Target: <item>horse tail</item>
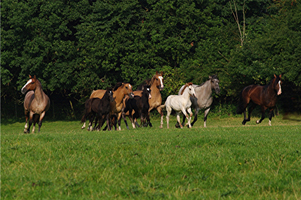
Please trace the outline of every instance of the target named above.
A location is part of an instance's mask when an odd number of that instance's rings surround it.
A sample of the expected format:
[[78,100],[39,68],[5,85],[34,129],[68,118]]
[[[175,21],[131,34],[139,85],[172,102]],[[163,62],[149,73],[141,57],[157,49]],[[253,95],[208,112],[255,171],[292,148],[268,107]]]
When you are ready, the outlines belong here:
[[240,92],[238,104],[236,111],[237,114],[242,114],[244,111],[243,101],[242,94],[243,90]]
[[166,107],[166,105],[164,104],[159,106],[160,108],[161,109]]

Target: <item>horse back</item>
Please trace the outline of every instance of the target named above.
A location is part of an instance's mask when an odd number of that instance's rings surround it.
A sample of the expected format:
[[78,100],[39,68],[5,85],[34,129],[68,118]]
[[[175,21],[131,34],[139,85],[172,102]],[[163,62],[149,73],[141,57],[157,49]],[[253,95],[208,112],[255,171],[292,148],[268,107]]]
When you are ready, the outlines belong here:
[[256,85],[250,85],[246,87],[245,87],[242,92],[242,98],[246,100],[251,100],[256,104],[261,105],[262,103],[263,90],[264,86]]
[[101,99],[104,95],[106,91],[106,90],[99,89],[97,90],[93,90],[90,96],[90,98],[97,98]]

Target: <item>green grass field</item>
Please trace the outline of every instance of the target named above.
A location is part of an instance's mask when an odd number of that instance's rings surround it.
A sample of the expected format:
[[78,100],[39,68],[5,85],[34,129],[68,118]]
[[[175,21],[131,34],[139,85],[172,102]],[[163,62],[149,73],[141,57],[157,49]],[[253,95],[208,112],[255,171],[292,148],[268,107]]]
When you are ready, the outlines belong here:
[[171,129],[166,129],[166,122],[164,117],[164,129],[159,129],[159,119],[152,119],[154,127],[125,130],[123,125],[123,131],[101,132],[82,130],[80,121],[49,121],[45,120],[40,133],[30,134],[23,134],[24,123],[18,122],[3,121],[1,125],[1,199],[153,199],[301,199],[301,116],[284,117],[280,116],[273,118],[271,128],[266,118],[260,125],[255,125],[256,117],[245,126],[241,125],[242,117],[208,118],[207,128],[203,128],[203,123],[200,117],[194,128],[174,129],[175,117],[171,116]]

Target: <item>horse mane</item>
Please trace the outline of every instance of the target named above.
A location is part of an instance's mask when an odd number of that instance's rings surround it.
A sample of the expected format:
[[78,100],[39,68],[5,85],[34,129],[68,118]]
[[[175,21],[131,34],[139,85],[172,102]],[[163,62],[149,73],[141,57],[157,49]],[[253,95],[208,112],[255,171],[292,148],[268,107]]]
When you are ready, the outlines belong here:
[[123,83],[121,82],[117,82],[113,89],[113,91],[116,91],[119,87],[123,85]]
[[275,82],[276,83],[278,83],[279,79],[280,80],[279,76],[275,76],[277,77],[272,78],[268,84],[263,86],[265,87],[262,89],[266,90],[270,85],[272,86],[274,79],[276,79]]
[[214,79],[218,79],[218,76],[214,74],[214,75],[211,76],[213,80]]
[[182,89],[181,94],[182,95],[186,88],[187,87],[191,85],[193,85],[193,83],[191,82],[187,83],[184,85],[183,91]]
[[[214,75],[211,76],[211,79],[218,79],[218,76],[214,74]],[[204,82],[197,86],[198,87],[200,87],[204,85],[208,80]],[[210,80],[210,79],[209,78],[209,80]]]

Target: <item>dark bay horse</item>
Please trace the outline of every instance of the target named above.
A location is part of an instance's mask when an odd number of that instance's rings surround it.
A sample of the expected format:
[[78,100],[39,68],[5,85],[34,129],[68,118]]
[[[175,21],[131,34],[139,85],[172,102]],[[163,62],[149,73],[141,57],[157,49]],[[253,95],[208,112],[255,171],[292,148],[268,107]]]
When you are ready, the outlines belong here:
[[99,122],[99,130],[103,124],[104,120],[105,119],[106,119],[108,130],[110,130],[109,121],[110,106],[110,102],[114,102],[113,93],[111,90],[112,89],[107,89],[102,99],[96,98],[89,98],[85,103],[85,107],[84,114],[81,120],[81,122],[85,122],[87,117],[88,119],[89,117],[89,125],[88,130],[91,131],[92,131],[92,124],[95,117],[96,117],[94,130],[96,128],[97,122],[98,120]]
[[[192,108],[195,108],[194,119],[192,123],[191,124],[192,127],[197,120],[198,113],[201,109],[205,109],[204,116],[204,127],[206,127],[207,116],[210,110],[210,107],[213,101],[212,92],[212,90],[215,90],[216,94],[220,94],[219,81],[217,75],[213,75],[208,77],[210,78],[205,82],[200,85],[193,85],[196,94],[196,98],[192,98],[192,96],[190,99],[192,103]],[[181,94],[185,85],[183,85],[180,89],[178,94]],[[184,126],[185,120],[185,116],[184,116],[182,124],[182,126]],[[176,127],[179,127],[179,124],[177,122]]]
[[[110,115],[117,115],[117,119],[120,119],[122,113],[121,113],[123,106],[123,100],[126,95],[127,95],[131,98],[135,97],[134,96],[131,84],[127,83],[118,82],[115,86],[113,90],[113,95],[114,101],[110,103]],[[100,90],[93,90],[91,96],[90,94],[90,98],[102,98],[106,91],[107,90],[103,90],[99,89]],[[119,131],[120,130],[121,130],[120,124],[120,120],[118,120]],[[83,128],[85,128],[85,122],[82,127]],[[116,123],[115,125],[115,130],[116,128]]]
[[[134,96],[134,98],[130,99],[129,98],[125,98],[125,106],[123,110],[123,118],[126,125],[128,128],[127,122],[125,119],[125,118],[124,114],[128,112],[129,113],[129,117],[132,123],[133,128],[137,127],[136,126],[140,127],[138,123],[137,122],[137,118],[139,118],[142,120],[141,121],[140,125],[147,126],[149,122],[150,124],[149,111],[149,99],[151,99],[151,94],[150,85],[149,87],[148,85],[144,87],[142,94],[142,96]],[[146,122],[147,120],[147,124]]]
[[[24,109],[26,121],[24,132],[25,133],[29,133],[32,122],[34,123],[33,126],[32,133],[34,133],[35,129],[35,125],[39,117],[39,124],[38,122],[39,128],[39,132],[42,125],[42,121],[44,117],[50,106],[50,100],[48,96],[43,92],[42,86],[39,80],[37,79],[35,74],[33,78],[29,75],[29,79],[25,85],[23,86],[21,90],[22,94],[28,93],[25,95],[24,104]],[[28,119],[29,117],[29,126],[27,126]]]
[[[256,85],[250,85],[246,87],[242,90],[239,103],[237,109],[237,114],[242,114],[243,111],[244,113],[244,119],[242,123],[244,126],[248,120],[249,122],[250,120],[251,113],[256,106],[256,105],[260,105],[261,107],[261,111],[262,115],[261,119],[256,121],[257,124],[261,123],[262,121],[265,117],[265,113],[266,109],[269,109],[269,124],[271,127],[271,121],[273,114],[273,110],[276,106],[277,96],[281,94],[282,93],[281,86],[282,82],[281,77],[281,75],[277,76],[274,73],[274,78],[271,80],[269,84],[264,86]],[[248,110],[248,118],[246,118],[246,109],[248,105],[251,101],[252,102]]]
[[[164,85],[163,72],[159,72],[157,71],[155,75],[149,80],[144,81],[144,83],[140,85],[137,89],[137,91],[134,91],[134,95],[138,95],[141,96],[142,94],[142,89],[143,85],[150,85],[151,94],[152,98],[150,99],[149,100],[149,111],[148,115],[150,115],[150,113],[153,109],[157,109],[158,112],[161,116],[161,123],[160,128],[163,128],[163,112],[161,107],[162,101],[161,91],[164,89]],[[152,126],[150,122],[148,122],[148,125]]]

